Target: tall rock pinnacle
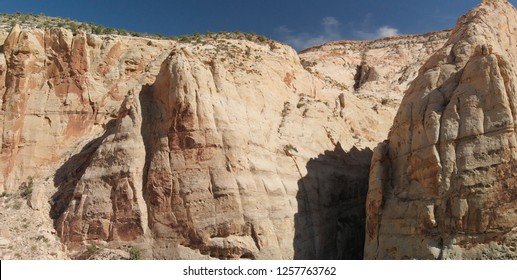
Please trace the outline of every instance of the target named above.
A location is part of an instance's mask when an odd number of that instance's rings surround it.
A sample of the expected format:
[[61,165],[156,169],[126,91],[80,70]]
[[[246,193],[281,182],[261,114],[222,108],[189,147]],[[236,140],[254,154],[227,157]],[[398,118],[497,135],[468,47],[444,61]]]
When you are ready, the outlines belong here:
[[513,6],[504,0],[484,0],[481,4],[461,18],[444,47],[432,56],[423,67],[404,97],[387,140],[376,149],[372,163],[367,208],[367,220],[365,257],[372,259],[402,259],[407,258],[430,259],[482,259],[516,258],[517,224],[517,188],[515,183],[517,178],[516,103],[517,12]]

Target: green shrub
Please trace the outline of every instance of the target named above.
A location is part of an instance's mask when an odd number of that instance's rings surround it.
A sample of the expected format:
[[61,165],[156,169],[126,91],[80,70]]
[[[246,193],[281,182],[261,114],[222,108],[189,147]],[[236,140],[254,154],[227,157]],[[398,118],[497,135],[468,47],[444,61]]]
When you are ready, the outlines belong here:
[[104,27],[100,26],[95,26],[92,30],[93,33],[99,35],[103,33],[104,29]]
[[293,154],[293,150],[295,152],[298,152],[297,148],[292,145],[293,144],[289,144],[285,146],[284,147],[284,151],[286,155],[290,156]]
[[19,190],[21,191],[20,196],[26,199],[30,199],[31,196],[33,191],[33,179],[32,177],[28,177],[28,182],[24,182],[20,185]]
[[105,28],[103,31],[103,34],[109,35],[107,34],[113,34],[115,33],[115,29],[113,28],[107,27],[109,28]]
[[45,243],[49,243],[50,241],[49,239],[42,235],[40,235],[36,237],[35,240],[38,241],[43,241]]
[[130,256],[129,259],[132,260],[140,260],[142,256],[142,253],[140,249],[136,247],[131,247],[129,251]]
[[99,249],[95,244],[91,244],[87,246],[87,250],[89,255],[92,256],[98,252],[99,250]]

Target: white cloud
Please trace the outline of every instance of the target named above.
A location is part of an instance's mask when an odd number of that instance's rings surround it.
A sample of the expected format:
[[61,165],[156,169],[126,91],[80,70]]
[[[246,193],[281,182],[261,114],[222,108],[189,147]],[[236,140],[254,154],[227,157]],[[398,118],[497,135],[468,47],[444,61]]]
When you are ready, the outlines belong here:
[[382,26],[377,30],[377,34],[379,38],[386,37],[390,37],[399,35],[399,33],[398,29],[392,27],[386,26]]
[[336,18],[332,17],[324,17],[322,21],[322,26],[324,27],[325,35],[329,37],[338,37],[340,36],[339,31],[339,22]]
[[[323,44],[332,41],[342,40],[344,37],[340,29],[341,23],[334,17],[328,16],[321,19],[321,27],[322,29],[320,34],[298,33],[285,26],[276,27],[275,31],[282,37],[283,41],[295,48],[297,50],[302,50],[314,46]],[[399,30],[390,26],[383,26],[374,31],[369,31],[373,16],[372,14],[366,14],[357,31],[353,32],[355,38],[363,40],[372,40],[385,37],[395,36],[399,35]],[[353,29],[354,24],[351,23],[347,24],[347,29]]]
[[276,32],[280,34],[284,37],[284,41],[288,44],[299,50],[318,45],[331,41],[339,40],[343,36],[341,36],[339,28],[340,24],[336,18],[328,16],[322,19],[321,25],[323,30],[321,35],[317,35],[305,33],[294,34],[292,30],[284,26],[276,27]]
[[374,40],[380,38],[396,36],[400,35],[399,30],[395,28],[388,26],[383,26],[379,28],[374,32],[358,31],[355,32],[358,38],[364,40]]
[[289,34],[293,32],[292,30],[285,26],[281,26],[279,27],[278,27],[274,30],[278,33],[282,34],[286,35],[284,34]]

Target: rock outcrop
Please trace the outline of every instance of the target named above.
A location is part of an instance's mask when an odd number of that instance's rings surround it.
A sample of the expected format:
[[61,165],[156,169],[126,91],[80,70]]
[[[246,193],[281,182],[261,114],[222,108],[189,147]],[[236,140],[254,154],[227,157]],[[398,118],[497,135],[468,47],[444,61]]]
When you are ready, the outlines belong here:
[[153,82],[159,70],[160,64],[167,55],[163,50],[174,43],[154,40],[154,44],[148,45],[149,40],[109,36],[97,36],[83,33],[73,34],[69,30],[57,28],[44,30],[38,29],[23,29],[15,25],[3,45],[3,55],[0,59],[1,95],[0,121],[2,128],[0,159],[0,192],[12,192],[29,177],[47,177],[52,175],[51,167],[62,162],[78,146],[82,146],[97,134],[104,130],[103,126],[115,115],[122,101],[129,90],[138,90],[144,84]]
[[[404,93],[407,89],[410,82],[417,76],[419,68],[426,62],[428,58],[442,47],[449,37],[451,31],[449,30],[419,35],[408,35],[378,39],[373,41],[343,41],[331,42],[304,50],[300,52],[300,58],[305,61],[307,66],[315,76],[319,77],[329,85],[337,86],[350,90],[360,90],[355,94],[368,95],[378,99],[393,99],[397,108]],[[369,81],[368,78],[368,68],[373,68],[375,73]]]
[[[44,259],[66,258],[67,253],[63,246],[53,241],[57,231],[48,229],[53,227],[48,213],[55,215],[56,209],[68,200],[73,201],[69,181],[74,180],[84,183],[102,183],[94,178],[83,178],[78,174],[94,177],[95,167],[77,166],[77,170],[61,168],[77,158],[71,156],[80,152],[87,143],[113,130],[113,120],[120,116],[119,109],[128,91],[134,90],[138,93],[143,84],[152,83],[159,71],[161,62],[168,56],[164,50],[175,42],[115,36],[97,36],[80,32],[76,34],[63,28],[40,29],[22,28],[16,26],[9,31],[0,30],[1,38],[6,38],[0,49],[0,125],[1,129],[0,172],[0,202],[2,209],[0,234],[10,245],[0,251],[1,258]],[[72,216],[67,211],[67,217],[62,217],[56,225],[60,232],[71,222]],[[117,164],[112,161],[105,161],[104,165],[113,167],[112,174],[120,172],[119,176],[123,177],[122,167],[117,169]],[[102,222],[106,214],[95,212],[99,228],[111,227]],[[103,191],[88,197],[107,195],[103,200],[110,200],[111,194]],[[57,186],[59,197],[64,199],[57,202],[51,198],[56,192]],[[75,234],[66,234],[61,241],[73,240]],[[31,189],[17,190],[22,186],[27,186],[30,181]],[[133,153],[142,153],[143,146]],[[61,189],[66,189],[70,192],[63,195]],[[49,201],[58,203],[51,207]],[[126,149],[136,148],[129,145]],[[80,229],[77,234],[87,229]]]
[[[331,42],[304,50],[299,55],[305,68],[324,82],[324,88],[338,88],[344,92],[351,93],[378,114],[377,121],[381,124],[377,127],[379,135],[387,135],[405,92],[418,74],[418,71],[432,54],[439,50],[446,42],[450,34],[449,30],[419,35],[408,35],[378,39],[373,41],[345,41]],[[356,120],[355,116],[348,114],[348,110],[343,110],[345,119]]]
[[516,132],[516,99],[517,15],[515,8],[505,0],[486,0],[459,20],[447,43],[426,62],[404,97],[387,140],[376,148],[372,161],[367,208],[367,219],[365,257],[371,259],[517,259],[517,190],[515,186],[517,151]]
[[[517,13],[505,0],[485,1],[459,21],[455,30],[412,36],[393,37],[369,42],[334,42],[297,53],[292,48],[273,41],[236,39],[232,37],[198,37],[190,43],[109,35],[100,36],[58,28],[43,29],[16,26],[6,34],[0,29],[0,39],[6,38],[0,50],[0,258],[91,258],[127,258],[134,254],[153,259],[359,259],[446,258],[516,258],[516,196],[513,179],[516,153],[515,124],[515,72]],[[37,224],[27,223],[31,216]]]
[[145,148],[140,131],[142,122],[138,97],[132,91],[126,97],[115,119],[106,124],[107,129],[102,136],[87,144],[80,153],[71,158],[57,170],[54,181],[59,190],[52,198],[52,205],[51,214],[56,220],[56,228],[61,239],[65,243],[70,243],[93,240],[98,241],[118,240],[123,241],[134,241],[144,236],[147,230],[147,210],[143,195],[142,177],[145,160]]
[[[60,195],[55,197],[55,213],[61,238],[72,247],[83,242],[98,241],[138,244],[148,257],[157,258],[287,259],[296,258],[335,258],[347,250],[337,248],[339,222],[361,224],[364,214],[367,174],[344,171],[346,165],[367,167],[370,154],[363,153],[362,163],[346,163],[346,151],[317,161],[324,165],[329,161],[335,161],[323,176],[307,162],[326,150],[333,151],[336,144],[351,148],[356,141],[352,136],[337,131],[347,131],[345,124],[322,99],[334,98],[332,92],[321,92],[317,80],[302,68],[294,51],[286,46],[257,45],[249,42],[230,40],[196,47],[177,45],[164,61],[154,84],[143,88],[138,97],[141,108],[141,125],[137,127],[138,118],[126,114],[127,130],[120,130],[118,125],[75,156],[81,161],[62,166],[64,174],[70,174],[70,170],[79,170],[78,174],[73,174],[61,190],[73,199],[65,199]],[[362,228],[344,229],[339,240],[361,239]],[[340,208],[349,198],[357,201],[349,205],[352,213],[340,215]],[[144,160],[134,154],[137,149],[145,153]],[[318,195],[309,200],[304,192]],[[316,119],[327,119],[324,127]],[[140,182],[137,170],[144,170]],[[135,146],[141,134],[141,147]],[[67,191],[69,181],[74,191]],[[232,54],[236,59],[226,60]],[[304,213],[300,208],[311,209]],[[362,254],[356,247],[355,254]]]
[[362,86],[368,82],[370,82],[374,81],[378,79],[378,75],[374,67],[369,66],[364,60],[360,65],[357,66],[357,71],[354,77],[354,90],[359,90]]
[[[55,28],[45,30],[14,27],[5,41],[0,75],[4,75],[1,112],[2,136],[0,190],[12,198],[21,199],[28,190],[17,190],[30,181],[32,194],[19,210],[30,215],[50,213],[57,233],[72,258],[96,258],[116,252],[127,252],[132,246],[138,248],[145,258],[170,259],[246,258],[255,259],[362,258],[368,169],[372,147],[387,135],[386,121],[394,112],[375,112],[370,102],[365,102],[338,87],[327,86],[302,67],[297,53],[291,48],[276,42],[259,43],[232,39],[210,39],[198,45],[119,36],[99,36]],[[19,229],[14,223],[7,223],[10,234],[5,236],[7,243]],[[96,256],[87,256],[95,247],[102,251]],[[10,251],[1,255],[17,258]],[[20,258],[34,258],[31,254]]]

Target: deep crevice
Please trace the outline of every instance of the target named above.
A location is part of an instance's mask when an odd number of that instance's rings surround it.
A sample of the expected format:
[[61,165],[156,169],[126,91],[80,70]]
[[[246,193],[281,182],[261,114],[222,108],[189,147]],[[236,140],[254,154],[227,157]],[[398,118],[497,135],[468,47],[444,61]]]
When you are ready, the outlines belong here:
[[366,199],[368,187],[370,164],[373,153],[370,149],[360,150],[354,147],[346,153],[342,148],[339,142],[333,151],[327,151],[307,163],[307,175],[298,181],[299,190],[297,194],[298,212],[295,216],[295,236],[293,241],[294,251],[294,259],[363,259],[364,251]]
[[148,188],[148,177],[150,165],[152,158],[152,150],[151,135],[152,119],[151,115],[153,94],[153,89],[152,85],[144,85],[141,90],[138,96],[140,102],[142,121],[140,134],[141,133],[145,149],[145,163],[143,168],[142,177],[142,192],[143,198],[146,204],[148,219],[148,227],[151,228],[151,221],[152,223],[149,195]]

